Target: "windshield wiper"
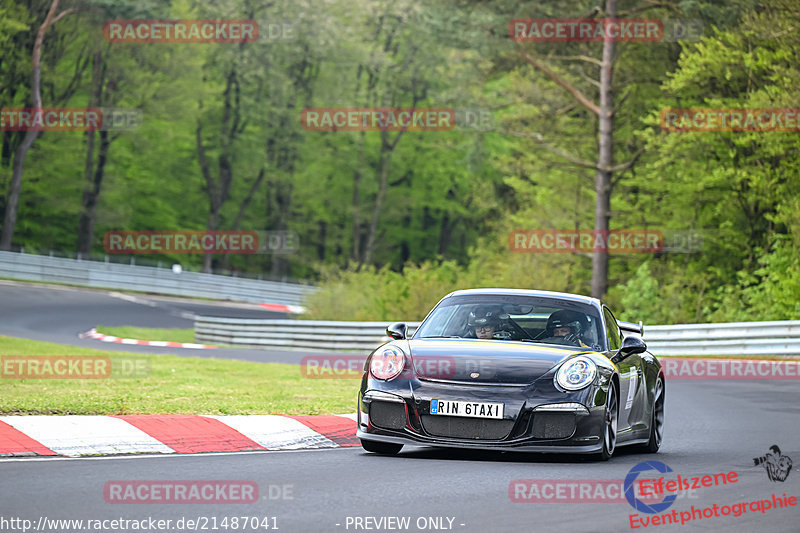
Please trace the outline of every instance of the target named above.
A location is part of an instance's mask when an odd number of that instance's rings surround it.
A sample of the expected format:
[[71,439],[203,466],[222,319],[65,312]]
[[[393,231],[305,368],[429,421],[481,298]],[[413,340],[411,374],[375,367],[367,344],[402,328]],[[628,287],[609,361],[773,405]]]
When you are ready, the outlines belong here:
[[438,335],[440,336],[427,336],[419,337],[424,339],[427,338],[463,338],[457,335],[451,335],[447,336],[443,335]]

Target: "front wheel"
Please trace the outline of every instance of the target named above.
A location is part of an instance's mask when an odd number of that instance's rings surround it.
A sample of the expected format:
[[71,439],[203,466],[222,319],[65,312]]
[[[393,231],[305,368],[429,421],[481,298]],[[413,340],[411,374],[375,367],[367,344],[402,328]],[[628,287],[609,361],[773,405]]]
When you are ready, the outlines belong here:
[[361,439],[361,444],[364,450],[368,452],[377,453],[383,455],[395,455],[399,453],[403,446],[402,444],[388,443],[367,440]]
[[613,455],[615,448],[617,436],[617,404],[616,391],[612,382],[610,383],[608,390],[604,415],[603,442],[603,448],[596,456],[597,460],[608,461]]

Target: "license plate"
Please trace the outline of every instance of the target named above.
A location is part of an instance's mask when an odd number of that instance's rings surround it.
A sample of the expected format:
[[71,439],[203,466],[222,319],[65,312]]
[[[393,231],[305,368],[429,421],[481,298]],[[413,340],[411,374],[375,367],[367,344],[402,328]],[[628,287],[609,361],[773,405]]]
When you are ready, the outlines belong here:
[[502,419],[504,404],[500,403],[473,402],[467,401],[456,401],[432,399],[430,406],[430,415],[436,415],[455,416],[481,418]]

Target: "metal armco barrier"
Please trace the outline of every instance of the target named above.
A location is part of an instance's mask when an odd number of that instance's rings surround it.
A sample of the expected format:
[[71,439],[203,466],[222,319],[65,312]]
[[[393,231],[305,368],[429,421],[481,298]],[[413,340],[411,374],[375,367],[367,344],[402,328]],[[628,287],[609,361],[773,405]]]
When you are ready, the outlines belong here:
[[[385,333],[388,323],[382,322],[314,321],[281,319],[251,319],[208,317],[197,316],[195,320],[195,336],[197,341],[222,344],[256,346],[260,347],[329,350],[370,351],[388,340]],[[420,322],[408,322],[409,334],[414,333]]]
[[[370,351],[389,339],[384,334],[388,322],[369,322],[235,319],[211,317],[197,317],[195,324],[196,342],[278,348],[365,351]],[[800,321],[780,321],[708,324],[657,325],[644,327],[644,338],[650,351],[656,355],[735,355],[742,356],[765,355],[800,355]],[[420,322],[408,322],[409,335],[419,326]]]
[[140,291],[148,293],[262,303],[266,302],[287,305],[300,305],[305,294],[316,289],[312,286],[259,280],[193,272],[174,273],[171,269],[71,259],[11,252],[0,252],[0,277],[21,280],[63,283],[96,288]]
[[644,339],[648,346],[648,350],[657,355],[800,355],[800,321],[769,321],[765,322],[752,322],[705,324],[662,325],[644,326]]

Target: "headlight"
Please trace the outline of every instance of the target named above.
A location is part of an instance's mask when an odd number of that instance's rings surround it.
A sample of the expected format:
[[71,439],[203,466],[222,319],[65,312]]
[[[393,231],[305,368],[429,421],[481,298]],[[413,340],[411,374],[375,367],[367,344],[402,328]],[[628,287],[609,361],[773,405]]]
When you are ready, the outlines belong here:
[[556,381],[558,385],[567,390],[578,390],[587,386],[593,381],[597,373],[597,369],[595,363],[589,358],[583,356],[579,356],[565,362],[560,368],[556,374]]
[[405,357],[402,351],[397,348],[390,346],[379,350],[373,354],[370,363],[370,372],[375,378],[383,380],[389,380],[395,377],[402,372],[405,362]]

